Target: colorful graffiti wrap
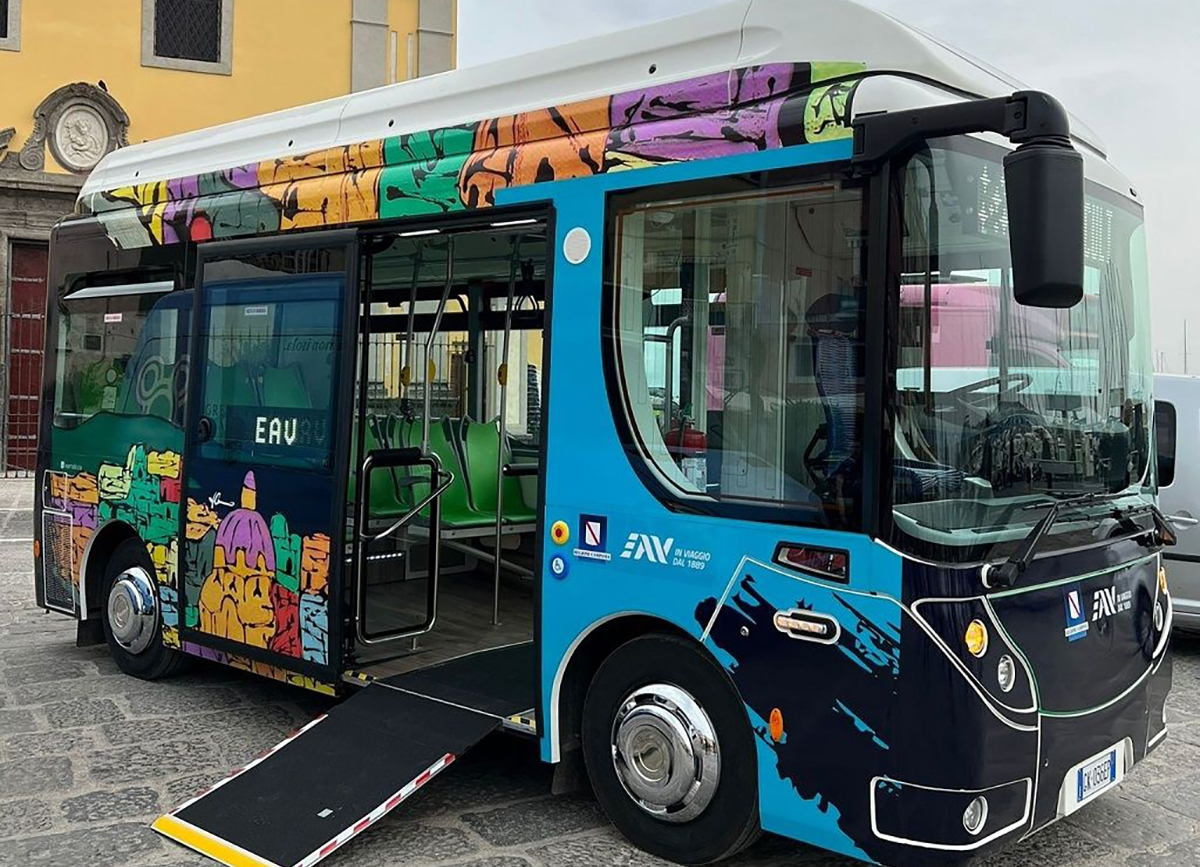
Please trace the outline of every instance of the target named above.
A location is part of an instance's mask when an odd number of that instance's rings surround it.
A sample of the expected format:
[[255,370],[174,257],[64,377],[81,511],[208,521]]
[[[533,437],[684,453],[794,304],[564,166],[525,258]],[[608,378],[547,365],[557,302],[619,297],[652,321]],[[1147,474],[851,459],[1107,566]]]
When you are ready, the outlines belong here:
[[[182,486],[180,454],[139,444],[130,448],[123,465],[101,460],[94,471],[46,473],[45,525],[70,546],[55,546],[63,552],[63,574],[69,574],[76,608],[80,600],[80,571],[88,544],[96,530],[113,520],[123,522],[135,531],[146,544],[155,569],[162,611],[164,644],[211,659],[215,653],[180,639],[180,626],[318,664],[329,664],[328,598],[331,540],[324,534],[299,535],[290,531],[286,516],[277,513],[268,520],[258,512],[255,473],[247,472],[238,504],[223,503],[218,495],[205,503],[186,498],[187,518],[180,568],[179,512]],[[314,680],[277,667],[221,653],[220,661],[321,692],[331,689]]]
[[859,62],[761,65],[442,129],[416,132],[184,178],[137,185],[91,194],[84,202],[118,246],[126,248],[235,237],[393,218],[432,215],[496,205],[498,193],[507,188],[618,171],[753,152],[850,136],[850,102],[863,66]]
[[178,648],[178,513],[181,487],[179,454],[173,451],[154,451],[143,445],[135,445],[129,450],[124,464],[101,462],[95,472],[81,471],[72,475],[54,472],[47,473],[47,496],[44,515],[48,524],[69,529],[71,537],[70,566],[75,601],[78,608],[80,574],[87,546],[97,528],[115,520],[123,522],[132,528],[146,544],[155,569],[163,615],[164,642]]
[[[215,497],[207,504],[188,501],[187,551],[188,599],[197,598],[197,605],[185,612],[185,625],[210,635],[321,664],[328,663],[328,586],[330,538],[323,534],[303,536],[290,532],[286,516],[277,513],[268,521],[257,509],[258,490],[254,472],[245,475],[238,504],[232,508]],[[216,510],[229,509],[221,516]]]

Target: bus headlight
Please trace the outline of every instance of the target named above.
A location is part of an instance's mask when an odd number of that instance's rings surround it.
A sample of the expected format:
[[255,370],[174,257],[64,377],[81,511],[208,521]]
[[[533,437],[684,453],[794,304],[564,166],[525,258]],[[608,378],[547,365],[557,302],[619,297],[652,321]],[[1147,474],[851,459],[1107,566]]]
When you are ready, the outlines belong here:
[[988,803],[985,797],[981,795],[974,798],[968,805],[963,815],[963,826],[972,835],[978,835],[982,830],[986,822],[988,811]]
[[1153,622],[1156,633],[1162,633],[1165,623],[1165,616],[1162,603],[1159,600],[1155,605],[1153,613]]
[[1016,667],[1012,656],[1005,654],[999,661],[997,668],[997,675],[999,686],[1004,693],[1008,693],[1012,690],[1015,683],[1016,675]]
[[969,624],[964,637],[965,644],[969,652],[978,659],[986,653],[988,645],[988,636],[987,629],[983,622],[977,619]]

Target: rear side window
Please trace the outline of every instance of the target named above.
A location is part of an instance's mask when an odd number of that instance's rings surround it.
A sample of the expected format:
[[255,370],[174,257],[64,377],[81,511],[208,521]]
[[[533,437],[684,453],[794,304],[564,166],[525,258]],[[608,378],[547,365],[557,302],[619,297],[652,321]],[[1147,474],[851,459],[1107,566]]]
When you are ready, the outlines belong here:
[[154,416],[177,423],[182,422],[183,357],[186,353],[186,340],[181,339],[181,327],[186,325],[186,313],[176,295],[137,293],[74,299],[69,297],[60,304],[55,383],[54,425],[62,430],[76,427],[100,412],[128,415]]
[[713,514],[746,515],[745,507],[787,508],[788,520],[825,525],[854,525],[860,512],[863,391],[863,247],[861,190],[832,178],[811,183],[689,198],[617,200],[614,218],[611,344],[615,351],[625,421],[625,445],[635,465],[646,469],[662,499],[682,501]]
[[1175,472],[1175,463],[1177,432],[1177,423],[1176,410],[1173,404],[1160,400],[1155,400],[1155,415],[1154,413],[1157,457],[1158,479],[1159,487],[1168,487],[1173,483]]

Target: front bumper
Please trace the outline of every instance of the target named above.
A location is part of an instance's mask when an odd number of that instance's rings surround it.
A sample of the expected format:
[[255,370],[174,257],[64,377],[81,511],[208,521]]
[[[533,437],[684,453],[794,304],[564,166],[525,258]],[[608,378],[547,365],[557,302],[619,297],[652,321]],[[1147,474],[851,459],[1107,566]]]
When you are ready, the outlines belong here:
[[[1170,688],[1172,663],[1166,643],[1170,620],[1145,675],[1105,706],[1077,713],[1057,715],[1040,712],[1007,713],[977,692],[960,688],[966,679],[942,669],[937,657],[926,658],[925,675],[933,685],[920,705],[904,703],[915,711],[898,722],[902,732],[890,774],[872,779],[869,807],[875,860],[898,867],[962,864],[1015,842],[1064,817],[1084,803],[1070,787],[1077,786],[1077,767],[1100,755],[1119,749],[1122,779],[1166,737],[1165,702]],[[977,828],[967,828],[964,815],[972,801],[981,797],[986,800],[986,817]],[[1114,787],[1106,786],[1094,795],[1101,798]]]

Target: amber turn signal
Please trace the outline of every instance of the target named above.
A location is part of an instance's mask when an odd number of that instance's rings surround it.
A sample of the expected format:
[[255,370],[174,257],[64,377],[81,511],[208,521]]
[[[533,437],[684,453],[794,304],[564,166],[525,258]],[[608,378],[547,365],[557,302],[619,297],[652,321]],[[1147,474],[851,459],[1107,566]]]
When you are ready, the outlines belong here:
[[986,653],[988,645],[988,635],[986,627],[980,620],[972,620],[967,629],[964,638],[968,651],[977,658],[981,657]]

